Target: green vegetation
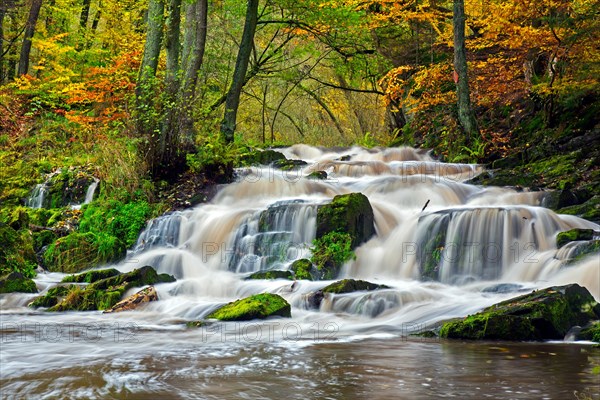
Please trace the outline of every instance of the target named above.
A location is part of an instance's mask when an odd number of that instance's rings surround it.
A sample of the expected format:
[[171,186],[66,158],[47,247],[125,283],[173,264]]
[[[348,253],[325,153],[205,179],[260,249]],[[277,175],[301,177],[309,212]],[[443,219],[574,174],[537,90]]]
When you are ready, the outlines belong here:
[[256,319],[264,319],[272,316],[291,317],[291,308],[288,302],[279,295],[267,293],[264,293],[255,295],[229,303],[219,308],[205,317],[208,319],[216,319],[224,321],[244,321]]
[[594,231],[591,229],[573,229],[568,231],[563,232],[559,232],[557,236],[556,241],[557,248],[559,248],[570,242],[575,241],[584,241],[582,240],[588,241],[593,239]]
[[315,274],[314,267],[311,261],[307,259],[300,259],[294,261],[290,267],[290,270],[293,272],[295,279],[302,280],[313,280],[313,275]]
[[319,207],[317,214],[317,239],[331,232],[343,232],[349,234],[351,238],[351,246],[354,248],[371,238],[375,233],[373,211],[371,206],[367,197],[361,193],[352,193],[348,194],[340,195],[335,196],[331,202]]
[[102,279],[104,279],[119,275],[120,273],[117,269],[111,268],[112,269],[95,270],[80,274],[76,275],[69,275],[63,278],[61,282],[66,283],[92,283]]
[[19,272],[12,272],[8,274],[0,277],[0,293],[10,293],[14,292],[31,293],[37,293],[37,288],[33,280],[24,276],[24,275]]
[[356,257],[352,249],[352,238],[350,234],[337,232],[329,232],[323,236],[314,240],[312,250],[312,256],[311,261],[315,266],[318,272],[319,279],[334,279],[337,275],[342,265],[347,261]]

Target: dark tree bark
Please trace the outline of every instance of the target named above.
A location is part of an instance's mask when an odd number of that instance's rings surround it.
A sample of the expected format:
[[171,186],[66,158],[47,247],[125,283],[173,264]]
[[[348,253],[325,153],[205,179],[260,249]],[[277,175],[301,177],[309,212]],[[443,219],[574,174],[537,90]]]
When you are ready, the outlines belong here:
[[471,138],[478,134],[478,130],[475,117],[471,106],[468,80],[465,39],[465,23],[464,0],[455,0],[453,10],[454,46],[454,67],[458,82],[456,83],[457,89],[457,95],[458,117],[459,121],[462,126],[466,136],[466,144],[470,143]]
[[232,81],[232,83],[226,97],[224,117],[221,124],[221,132],[226,142],[229,143],[233,142],[240,97],[241,91],[246,78],[246,74],[252,50],[254,37],[258,18],[258,0],[248,0],[245,23]]
[[199,71],[202,65],[205,51],[207,31],[208,0],[197,0],[193,4],[189,5],[186,11],[186,21],[183,56],[183,74],[180,97],[180,116],[179,118],[181,139],[187,147],[192,145],[194,140],[192,108],[193,101],[196,95],[196,90]]
[[0,84],[4,83],[5,78],[4,71],[4,19],[5,13],[4,6],[0,6]]
[[166,65],[166,79],[167,87],[172,90],[176,84],[179,67],[180,32],[181,10],[181,0],[171,0],[169,4],[167,23],[167,32],[165,44],[167,54]]
[[87,26],[88,21],[89,17],[90,6],[91,0],[83,0],[82,9],[80,16],[80,28],[85,29]]
[[139,99],[139,97],[143,95],[145,90],[150,82],[156,75],[160,53],[163,32],[164,14],[164,3],[160,0],[150,0],[148,12],[148,26],[142,61],[140,68],[136,90],[136,95],[138,96],[138,101],[148,101],[148,99]]
[[26,25],[24,38],[21,50],[19,61],[18,72],[17,71],[18,76],[27,74],[29,66],[29,60],[32,42],[31,41],[35,31],[35,26],[37,22],[42,4],[42,0],[33,0],[28,18]]

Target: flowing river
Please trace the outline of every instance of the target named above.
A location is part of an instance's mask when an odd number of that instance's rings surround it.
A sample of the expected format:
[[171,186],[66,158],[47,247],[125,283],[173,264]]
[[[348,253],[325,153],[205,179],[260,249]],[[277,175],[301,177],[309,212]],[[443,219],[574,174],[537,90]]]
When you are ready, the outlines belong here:
[[[600,398],[600,350],[582,342],[523,343],[442,341],[408,336],[438,326],[442,321],[471,314],[485,307],[536,288],[578,282],[600,300],[600,257],[597,253],[574,263],[570,261],[580,244],[575,242],[556,250],[556,233],[574,228],[600,229],[600,225],[572,216],[560,215],[540,206],[546,193],[493,187],[485,188],[464,183],[483,171],[479,165],[438,163],[425,152],[408,148],[374,149],[353,148],[330,150],[300,145],[280,150],[287,158],[305,160],[309,164],[293,172],[264,167],[239,170],[237,182],[222,187],[211,202],[150,221],[126,260],[114,267],[125,272],[148,264],[177,278],[176,282],[156,285],[160,300],[135,311],[110,314],[98,312],[49,313],[26,308],[34,295],[12,294],[1,296],[0,395],[4,398],[233,398],[322,398],[409,399],[447,398],[566,399]],[[332,281],[243,280],[251,272],[269,269],[287,269],[294,260],[310,256],[310,245],[316,234],[316,209],[337,194],[363,192],[373,205],[377,235],[356,250],[356,259],[346,263],[339,276],[363,279],[391,287],[383,290],[326,296],[318,310],[311,308],[306,296]],[[186,322],[201,319],[221,304],[261,292],[280,293],[292,306],[292,319],[221,323],[198,328],[186,328]],[[50,272],[35,278],[42,291],[60,281],[65,275]],[[305,179],[311,171],[327,171],[327,180]]]

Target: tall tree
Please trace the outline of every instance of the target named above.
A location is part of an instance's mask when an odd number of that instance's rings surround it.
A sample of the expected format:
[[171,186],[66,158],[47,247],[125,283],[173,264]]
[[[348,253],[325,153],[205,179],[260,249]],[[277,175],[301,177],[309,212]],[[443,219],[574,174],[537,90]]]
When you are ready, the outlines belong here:
[[37,22],[42,4],[42,0],[32,0],[30,11],[26,25],[25,32],[19,62],[18,71],[18,75],[24,75],[28,73],[29,65],[29,59],[32,43],[32,39],[35,31],[35,27]]
[[246,74],[252,50],[258,17],[258,0],[248,0],[245,22],[242,38],[238,52],[233,76],[231,85],[227,94],[224,117],[221,124],[221,132],[226,142],[233,142],[241,91],[246,79]]
[[464,0],[454,0],[453,13],[454,63],[456,87],[457,87],[457,97],[458,115],[459,121],[463,128],[466,136],[466,142],[469,143],[472,137],[474,137],[478,132],[476,121],[471,105],[467,69],[465,37],[465,23]]
[[136,94],[138,97],[138,102],[143,102],[149,99],[140,99],[146,89],[156,74],[158,66],[163,33],[164,15],[164,4],[162,0],[150,0],[148,8],[148,14],[147,33],[142,61],[140,67],[136,89]]

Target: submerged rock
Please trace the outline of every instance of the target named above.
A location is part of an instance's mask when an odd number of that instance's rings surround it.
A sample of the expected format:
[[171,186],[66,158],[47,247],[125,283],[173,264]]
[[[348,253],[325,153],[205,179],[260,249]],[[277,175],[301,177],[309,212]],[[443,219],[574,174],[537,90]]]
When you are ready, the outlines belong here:
[[327,172],[323,171],[315,171],[306,176],[309,179],[320,180],[324,180],[328,178]]
[[512,340],[520,341],[543,340],[562,340],[570,329],[576,325],[584,326],[592,320],[600,318],[600,306],[594,299],[587,289],[576,284],[564,285],[540,290],[502,302],[487,308],[480,312],[460,320],[445,323],[440,330],[440,338],[469,339]]
[[253,273],[245,278],[245,280],[267,280],[282,279],[293,280],[294,277],[291,271],[273,270],[269,270],[267,271],[260,271]]
[[263,293],[255,295],[229,303],[219,308],[205,317],[208,319],[216,319],[224,321],[246,321],[256,319],[265,319],[272,316],[291,317],[291,305],[283,298],[277,294]]
[[37,293],[37,288],[33,280],[25,277],[22,273],[18,272],[12,272],[4,276],[0,277],[0,293],[10,293],[14,292],[29,293]]
[[305,297],[309,307],[318,309],[320,306],[322,301],[327,293],[334,294],[339,294],[350,293],[360,291],[372,291],[380,289],[389,289],[389,286],[371,283],[367,281],[350,279],[343,279],[330,284],[315,292],[310,293]]
[[87,286],[81,287],[77,285],[72,285],[68,287],[67,292],[63,289],[52,292],[52,288],[42,299],[34,301],[30,306],[33,307],[50,307],[47,311],[65,311],[74,310],[79,311],[102,310],[108,309],[112,307],[121,300],[124,293],[131,288],[167,282],[173,282],[175,278],[166,274],[158,274],[151,266],[146,266],[127,273],[121,273],[121,274],[97,280]]
[[104,313],[109,313],[125,311],[130,311],[138,308],[140,305],[159,300],[157,292],[153,285],[143,289],[134,294],[119,302],[109,309],[105,310]]

